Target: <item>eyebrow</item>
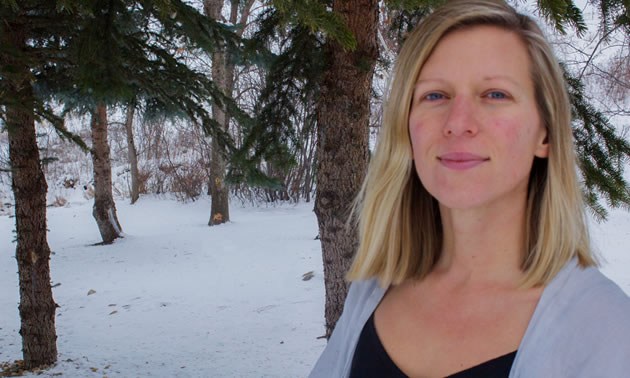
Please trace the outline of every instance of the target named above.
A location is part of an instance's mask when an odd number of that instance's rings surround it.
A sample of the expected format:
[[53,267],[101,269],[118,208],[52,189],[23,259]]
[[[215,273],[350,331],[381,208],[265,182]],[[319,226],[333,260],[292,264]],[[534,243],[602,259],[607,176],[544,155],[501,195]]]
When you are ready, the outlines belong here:
[[[510,76],[504,75],[494,75],[490,76],[483,76],[482,79],[484,81],[498,80],[502,80],[507,81],[517,86],[523,86],[519,82]],[[428,79],[420,79],[415,82],[414,88],[419,86],[419,85],[428,83],[432,82],[441,83],[447,83],[447,80],[443,79],[434,79],[430,78]]]
[[417,85],[429,82],[438,82],[443,83],[447,82],[446,80],[442,79],[421,79],[423,80],[418,79],[415,84],[414,86],[419,86]]
[[446,84],[447,82],[446,80],[440,79],[424,79],[420,80],[417,80],[413,86],[413,90],[415,91],[420,86],[424,84],[431,83]]
[[505,75],[496,75],[492,76],[486,76],[482,77],[482,80],[486,81],[495,80],[503,80],[508,81],[518,86],[521,86],[521,84],[513,78],[509,76]]

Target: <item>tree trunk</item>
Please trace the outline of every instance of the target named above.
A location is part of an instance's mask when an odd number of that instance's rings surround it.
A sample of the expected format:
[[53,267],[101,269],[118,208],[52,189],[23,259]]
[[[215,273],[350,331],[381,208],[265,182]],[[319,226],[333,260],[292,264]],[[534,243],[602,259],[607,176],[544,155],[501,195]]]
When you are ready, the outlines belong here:
[[139,177],[137,155],[133,134],[133,120],[135,109],[135,104],[130,104],[127,110],[125,125],[127,137],[128,155],[128,160],[130,165],[131,179],[131,191],[130,189],[131,204],[133,204],[139,199]]
[[[221,224],[229,221],[229,189],[224,183],[226,167],[226,163],[225,158],[215,138],[213,138],[210,168],[211,176],[210,184],[211,200],[211,213],[208,225],[211,226]],[[212,54],[212,78],[215,84],[224,91],[227,95],[231,95],[231,85],[228,84],[233,81],[233,72],[227,72],[225,52],[216,52]],[[207,16],[221,22],[221,11],[223,7],[224,0],[204,0],[204,11]],[[226,131],[229,124],[229,120],[224,111],[216,105],[212,105],[212,111],[213,117]]]
[[211,213],[208,225],[211,226],[221,224],[230,221],[229,210],[229,189],[224,182],[226,166],[225,158],[222,154],[219,146],[215,139],[212,143],[211,178],[210,184],[211,200]]
[[95,196],[93,210],[93,215],[97,223],[104,243],[108,244],[117,238],[121,236],[122,230],[117,218],[115,205],[112,193],[111,165],[110,158],[110,148],[108,142],[107,128],[108,126],[107,114],[105,105],[98,105],[92,115],[91,125],[93,149],[92,153],[93,163]]
[[[29,81],[30,73],[28,67],[9,56],[0,56],[0,64],[14,67],[16,72],[21,72],[22,82],[7,81],[1,90],[6,90],[5,96],[16,100],[17,106],[5,106],[9,145],[9,156],[12,172],[12,186],[15,202],[16,237],[17,241],[16,256],[18,267],[20,299],[19,310],[21,321],[22,346],[24,363],[27,369],[54,363],[57,359],[55,320],[56,306],[52,294],[49,263],[50,251],[46,236],[46,198],[47,186],[40,162],[40,158],[37,143],[32,101],[33,91]],[[17,49],[26,51],[26,39],[23,26],[5,23],[0,26],[0,33],[6,33],[10,42]]]
[[326,295],[325,317],[326,321],[326,336],[329,337],[342,311],[348,287],[344,277],[350,265],[357,246],[357,237],[346,233],[345,226],[350,206],[361,186],[367,169],[371,86],[374,66],[378,53],[377,36],[378,14],[378,2],[374,0],[333,0],[333,10],[342,17],[357,40],[357,50],[347,52],[335,41],[327,41],[327,55],[328,69],[324,75],[320,97],[317,105],[318,139],[317,159],[318,163],[315,207],[322,246]]
[[[230,221],[229,210],[229,187],[225,184],[226,160],[214,137],[212,144],[212,149],[210,169],[211,177],[209,184],[209,191],[211,195],[211,213],[208,225],[212,226]],[[214,82],[227,96],[232,96],[234,84],[234,65],[229,62],[226,52],[215,52],[212,57],[212,77]],[[238,22],[245,25],[255,0],[249,0],[243,9],[239,20],[238,15],[239,1],[231,1],[230,24],[234,25]],[[204,0],[204,13],[217,21],[221,21],[221,13],[225,0]],[[218,106],[212,105],[213,118],[227,131],[229,130],[230,117]],[[241,36],[245,28],[240,28],[236,33]]]

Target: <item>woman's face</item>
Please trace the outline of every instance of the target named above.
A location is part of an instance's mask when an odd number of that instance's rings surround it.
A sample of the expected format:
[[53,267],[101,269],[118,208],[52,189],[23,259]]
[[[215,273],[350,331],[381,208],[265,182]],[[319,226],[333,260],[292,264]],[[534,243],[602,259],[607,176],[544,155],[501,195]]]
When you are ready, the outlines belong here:
[[535,99],[534,87],[530,74],[530,58],[522,41],[513,33],[494,26],[478,26],[448,33],[438,44],[422,69],[415,86],[409,120],[409,129],[416,171],[425,188],[445,207],[461,209],[501,205],[508,201],[523,201],[526,197],[528,181],[534,157],[548,157],[546,131],[542,126]]

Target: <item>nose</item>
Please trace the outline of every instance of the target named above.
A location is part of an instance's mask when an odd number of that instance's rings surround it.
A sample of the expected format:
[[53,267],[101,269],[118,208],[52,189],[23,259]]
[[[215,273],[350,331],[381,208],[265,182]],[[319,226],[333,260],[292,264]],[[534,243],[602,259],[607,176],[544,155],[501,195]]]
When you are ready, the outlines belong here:
[[452,102],[445,122],[443,132],[445,136],[459,136],[464,135],[473,136],[478,133],[478,122],[476,118],[475,106],[472,100],[464,96],[456,96]]

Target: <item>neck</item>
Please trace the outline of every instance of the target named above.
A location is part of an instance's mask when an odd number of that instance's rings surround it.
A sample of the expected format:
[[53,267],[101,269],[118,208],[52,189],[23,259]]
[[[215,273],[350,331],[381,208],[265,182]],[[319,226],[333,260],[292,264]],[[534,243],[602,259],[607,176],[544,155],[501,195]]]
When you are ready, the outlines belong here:
[[436,274],[445,275],[467,285],[517,285],[523,274],[520,268],[525,238],[525,226],[526,200],[521,203],[503,204],[496,204],[491,207],[479,209],[450,209],[440,206],[444,236],[442,253],[439,261],[435,269]]

